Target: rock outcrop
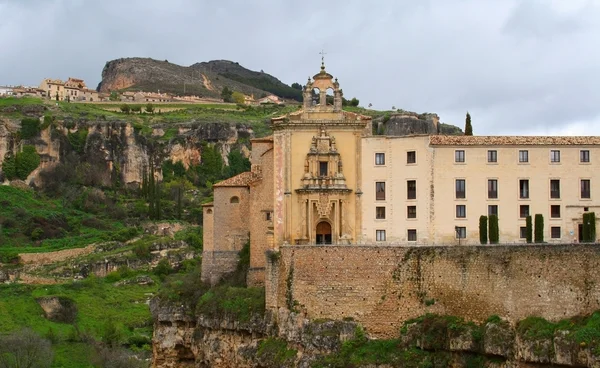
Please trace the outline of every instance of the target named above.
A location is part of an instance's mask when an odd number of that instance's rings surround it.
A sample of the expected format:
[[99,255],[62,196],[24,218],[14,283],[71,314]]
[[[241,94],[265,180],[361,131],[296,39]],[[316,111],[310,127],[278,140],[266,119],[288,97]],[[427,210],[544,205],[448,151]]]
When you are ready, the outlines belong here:
[[301,92],[290,87],[269,74],[249,70],[232,61],[222,60],[216,60],[208,62],[197,63],[188,67],[148,58],[122,58],[107,62],[102,72],[102,80],[97,88],[99,92],[106,92],[129,89],[166,92],[180,95],[187,94],[193,94],[205,97],[220,98],[223,87],[249,95],[255,95],[258,99],[261,95],[272,93],[282,97],[300,97]]
[[440,123],[438,115],[429,113],[421,114],[410,112],[400,112],[380,117],[373,120],[374,132],[379,135],[400,136],[425,134],[430,135],[440,134],[449,135],[462,135],[463,133],[460,128],[450,125]]
[[[142,182],[142,178],[152,156],[157,174],[160,178],[160,165],[164,160],[179,161],[187,168],[192,165],[198,165],[201,161],[203,143],[214,144],[222,155],[224,163],[227,164],[227,155],[234,146],[239,149],[238,138],[252,138],[255,134],[249,125],[221,123],[201,123],[190,122],[177,125],[177,133],[167,141],[155,136],[147,136],[131,124],[123,121],[100,121],[70,118],[55,123],[42,130],[37,137],[17,143],[18,126],[14,126],[13,122],[0,120],[0,168],[6,154],[10,152],[15,154],[22,144],[34,145],[41,158],[40,166],[29,175],[26,182],[42,188],[44,183],[39,173],[65,160],[68,156],[74,154],[79,160],[88,162],[96,168],[93,173],[95,182],[100,185],[111,185],[111,181],[118,179],[120,183],[137,185]],[[84,141],[77,148],[74,137],[84,137]],[[248,154],[249,150],[241,150]]]

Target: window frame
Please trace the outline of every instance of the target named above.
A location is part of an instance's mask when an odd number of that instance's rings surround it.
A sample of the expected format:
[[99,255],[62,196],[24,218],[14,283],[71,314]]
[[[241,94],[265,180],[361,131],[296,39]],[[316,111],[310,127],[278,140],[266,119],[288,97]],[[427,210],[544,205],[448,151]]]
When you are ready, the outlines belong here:
[[[416,219],[417,217],[417,206],[413,206],[415,205],[411,206],[407,206],[407,219]],[[413,210],[414,208],[414,211],[410,211]],[[414,217],[413,215],[414,213]]]
[[[417,240],[417,230],[415,229],[407,229],[407,241],[410,242],[416,242]],[[411,239],[413,236],[410,235],[414,235],[414,239]]]
[[378,242],[382,242],[386,241],[386,230],[381,229],[377,229],[379,230],[376,230],[376,241]]
[[[412,179],[406,181],[407,195],[407,200],[415,200],[417,197],[416,190],[417,192],[416,180]],[[413,186],[412,190],[411,187],[411,186]]]
[[519,229],[519,238],[522,239],[526,239],[527,237],[527,227],[525,226],[520,226]]
[[375,190],[376,194],[375,199],[378,201],[385,201],[386,199],[386,182],[384,181],[380,182],[375,182]]
[[551,205],[550,208],[550,218],[553,219],[560,219],[561,217],[561,206],[559,205]]
[[384,206],[376,206],[376,214],[375,219],[382,220],[386,219],[386,207]]
[[[531,215],[530,208],[530,206],[528,205],[519,205],[519,218],[523,219],[526,218]],[[524,216],[524,212],[523,209],[527,209],[526,213]]]
[[[529,187],[530,189],[529,183],[529,179],[519,179],[519,199],[528,199],[530,198],[530,194]],[[526,184],[526,189],[525,187],[523,184]]]
[[[499,216],[498,215],[499,210],[498,205],[488,205],[488,216],[493,215]],[[495,213],[491,213],[494,212],[494,211],[491,211],[492,208],[496,208],[495,209]]]
[[[591,199],[591,179],[580,179],[580,198],[583,199]],[[585,187],[587,187],[587,191],[584,191]],[[588,184],[584,186],[584,183]]]
[[[552,226],[550,229],[550,238],[553,239],[561,239],[562,235],[561,227],[559,226]],[[555,234],[555,231],[558,231],[558,234]],[[557,235],[559,236],[556,236]]]
[[454,161],[456,163],[465,163],[465,150],[455,150],[455,154]]
[[560,150],[550,150],[550,162],[554,164],[560,163]]
[[488,179],[488,199],[498,199],[498,179]]
[[455,226],[455,238],[458,239],[466,239],[467,232],[466,231],[466,226]]
[[488,150],[487,153],[487,162],[490,163],[497,163],[497,150]]
[[[466,179],[455,179],[455,199],[466,199]],[[462,185],[462,190],[459,190],[459,183],[463,184]]]
[[528,150],[519,150],[519,155],[518,160],[519,158],[519,163],[529,163]]
[[414,151],[407,151],[407,164],[416,164],[416,151],[412,150]]
[[381,152],[376,152],[375,155],[375,165],[378,166],[385,166],[385,153]]
[[319,161],[319,175],[320,177],[324,177],[328,176],[329,172],[329,162],[327,161]]
[[590,151],[589,149],[587,150],[580,150],[580,163],[587,164],[591,163],[590,162]]
[[[550,198],[553,199],[560,199],[560,179],[550,179]],[[553,184],[556,184],[556,188],[553,189]]]
[[455,207],[455,218],[460,219],[466,219],[467,215],[466,214],[466,205],[464,204],[457,204]]

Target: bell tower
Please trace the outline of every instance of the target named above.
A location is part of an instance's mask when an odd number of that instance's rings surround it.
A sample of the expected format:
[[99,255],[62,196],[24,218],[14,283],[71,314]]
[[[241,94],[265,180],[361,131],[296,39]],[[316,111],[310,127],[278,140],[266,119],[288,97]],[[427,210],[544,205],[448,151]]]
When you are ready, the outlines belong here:
[[[342,110],[343,93],[337,80],[327,72],[322,58],[320,71],[307,81],[303,89],[303,104],[300,110],[272,120],[274,147],[274,247],[284,244],[296,245],[309,244],[359,244],[362,224],[360,202],[362,180],[361,175],[361,137],[370,134],[371,121],[370,117]],[[333,94],[333,102],[327,96]]]

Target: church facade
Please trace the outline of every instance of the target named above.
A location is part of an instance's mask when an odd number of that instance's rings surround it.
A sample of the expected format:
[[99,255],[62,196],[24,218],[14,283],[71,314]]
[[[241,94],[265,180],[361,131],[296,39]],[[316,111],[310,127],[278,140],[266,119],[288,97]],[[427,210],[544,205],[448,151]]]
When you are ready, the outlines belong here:
[[[483,215],[498,215],[500,243],[525,243],[525,220],[528,215],[542,214],[544,218],[544,239],[549,242],[571,242],[580,240],[583,213],[597,211],[600,205],[600,191],[595,168],[600,160],[600,137],[500,137],[428,135],[399,137],[373,136],[371,117],[341,110],[343,93],[338,83],[322,64],[320,72],[308,80],[303,92],[304,100],[300,110],[272,120],[273,136],[252,140],[252,170],[214,185],[214,202],[204,206],[204,241],[202,281],[215,283],[226,273],[235,270],[239,251],[250,238],[250,267],[248,282],[252,285],[263,284],[265,276],[266,251],[278,249],[281,245],[389,245],[410,246],[433,245],[479,245],[479,218]],[[333,95],[333,104],[328,104],[327,94]]]

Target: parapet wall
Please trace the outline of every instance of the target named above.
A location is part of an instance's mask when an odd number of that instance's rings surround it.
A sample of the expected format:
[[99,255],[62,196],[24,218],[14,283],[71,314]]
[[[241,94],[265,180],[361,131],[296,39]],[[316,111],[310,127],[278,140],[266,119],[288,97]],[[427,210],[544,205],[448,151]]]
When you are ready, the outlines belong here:
[[527,246],[472,246],[422,247],[356,246],[281,246],[279,254],[267,255],[266,283],[266,302],[268,308],[280,308],[297,309],[306,313],[309,318],[353,319],[361,323],[369,334],[375,337],[397,336],[403,321],[428,313],[448,314],[479,322],[495,314],[508,319],[513,323],[532,315],[554,320],[582,314],[588,314],[600,308],[600,245],[557,245]]

